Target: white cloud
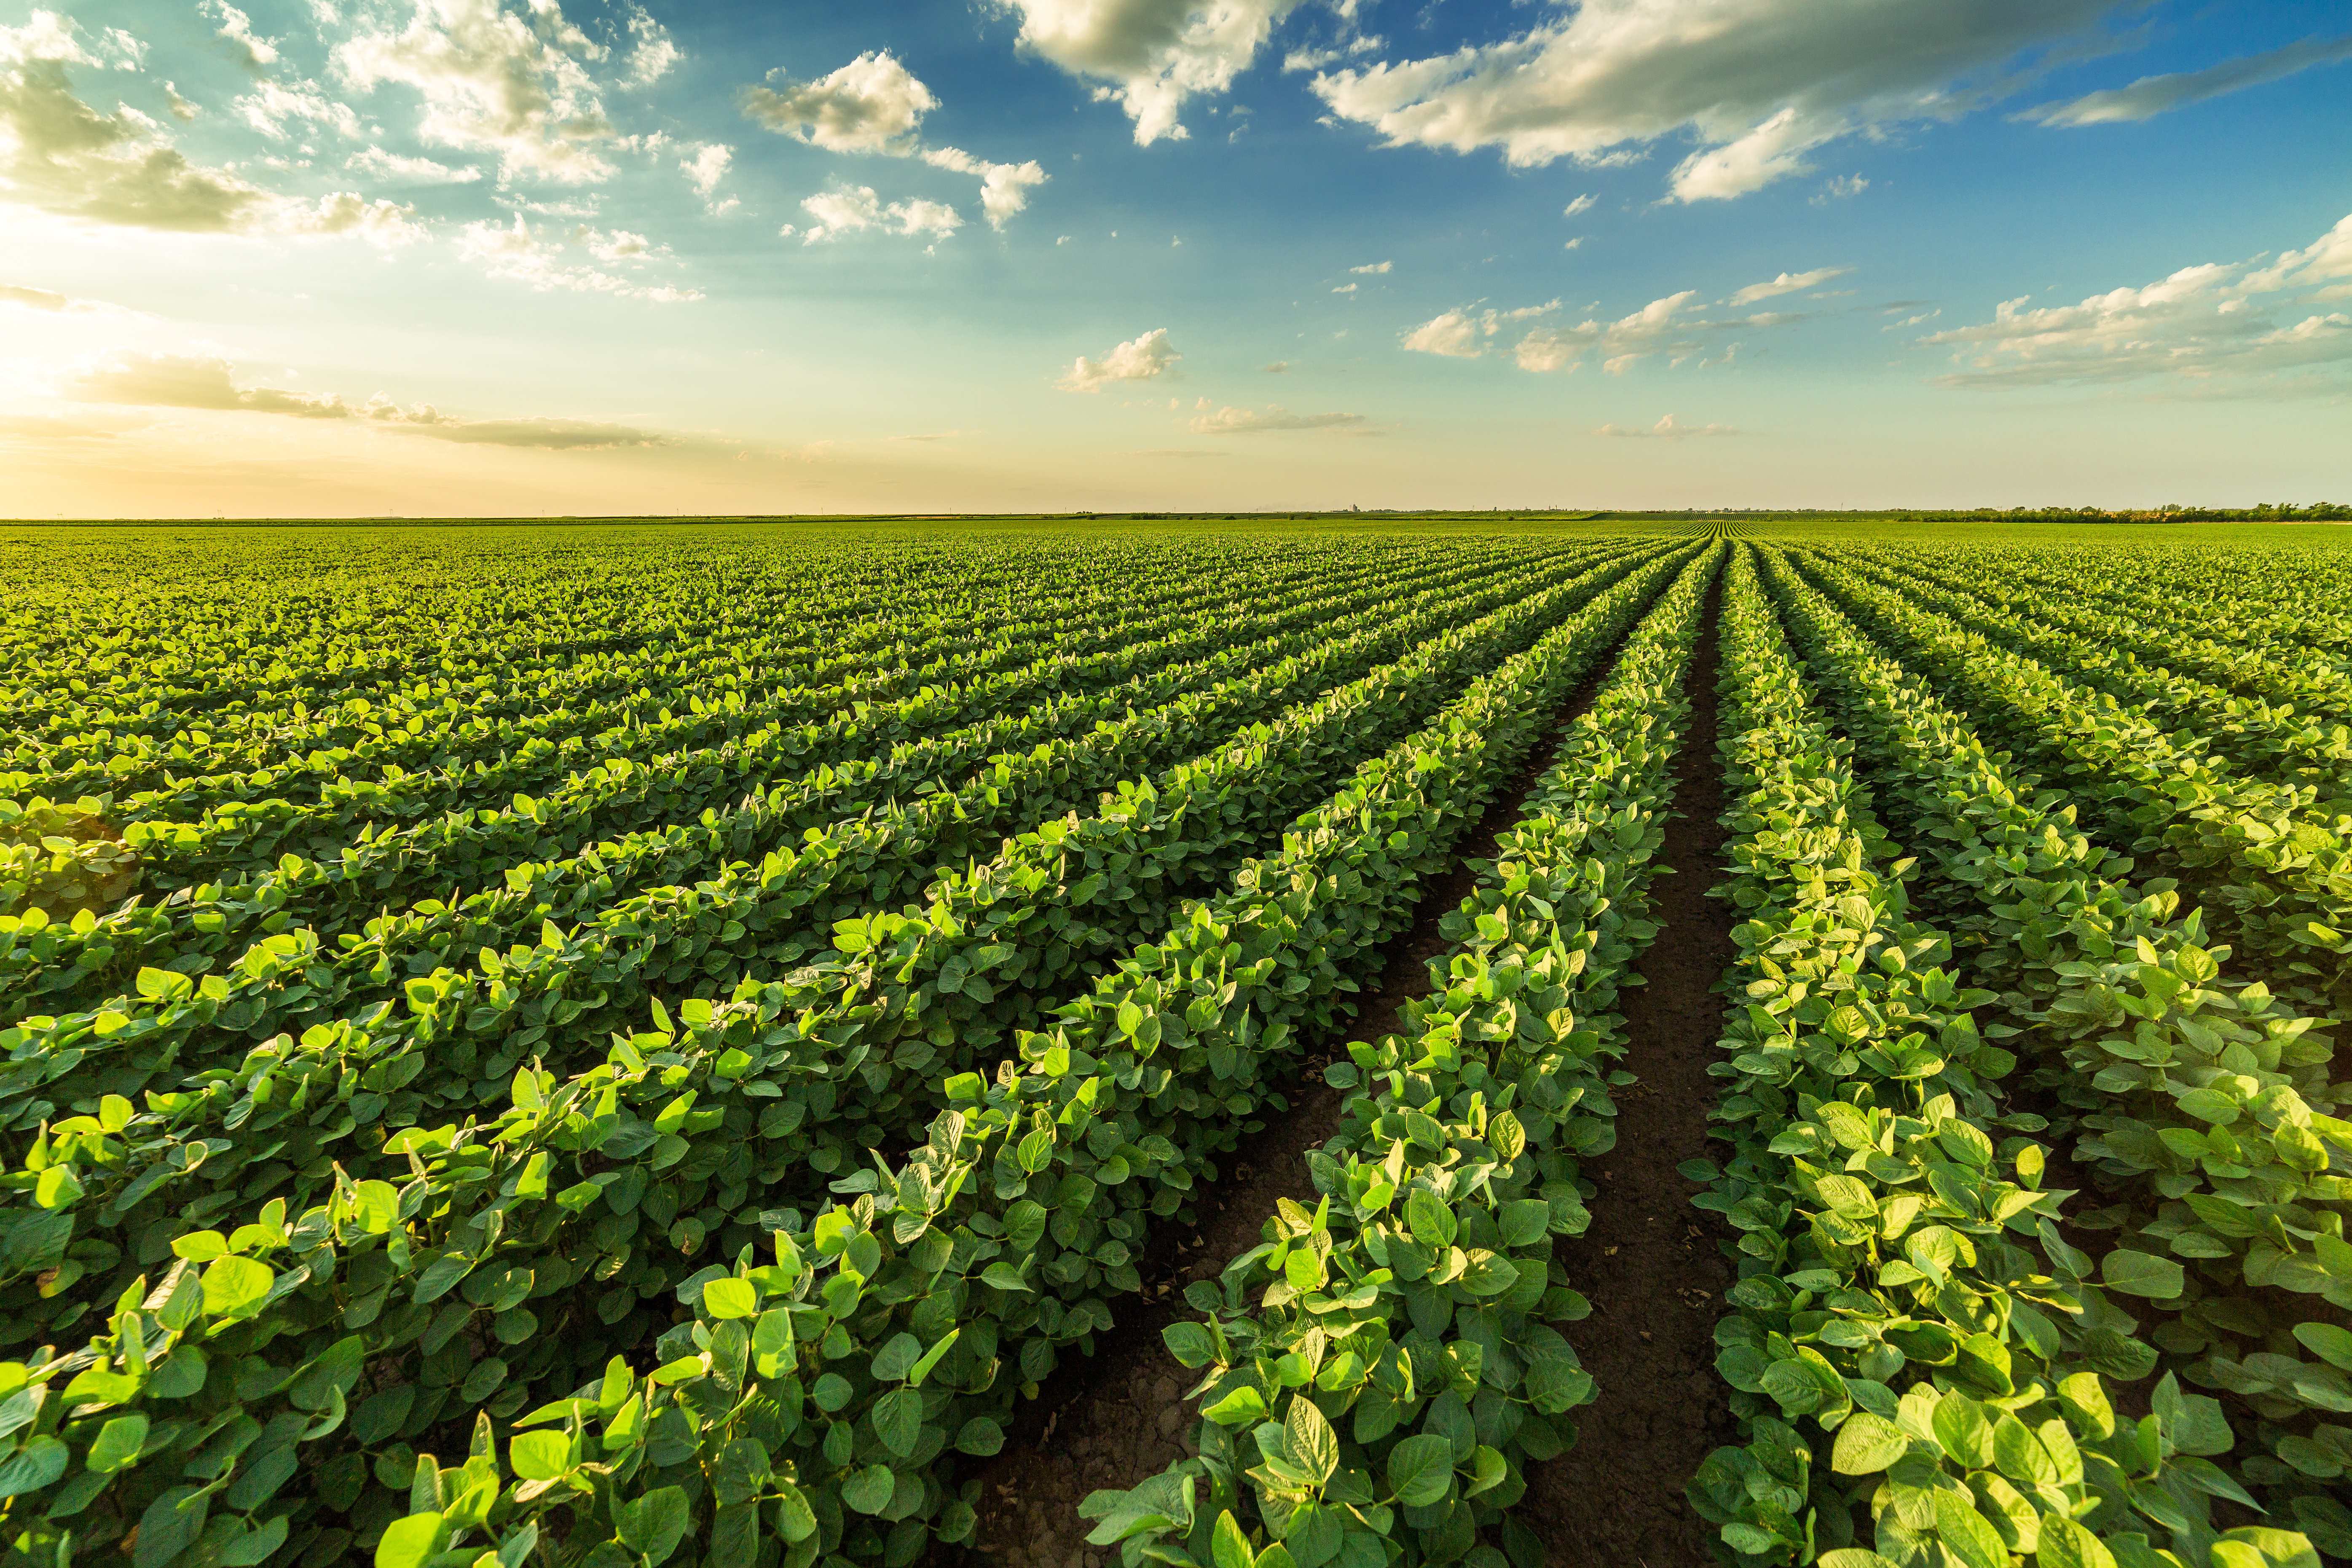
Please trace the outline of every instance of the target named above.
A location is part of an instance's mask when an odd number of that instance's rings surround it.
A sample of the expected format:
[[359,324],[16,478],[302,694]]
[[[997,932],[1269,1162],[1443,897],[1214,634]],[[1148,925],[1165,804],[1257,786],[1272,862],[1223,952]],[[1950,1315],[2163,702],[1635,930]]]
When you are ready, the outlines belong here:
[[455,167],[429,159],[392,153],[378,146],[372,146],[348,159],[345,166],[364,172],[379,179],[407,184],[469,184],[481,180],[481,170],[470,165]]
[[1539,166],[1565,158],[1592,166],[1685,131],[1702,144],[1674,171],[1669,195],[1677,201],[1730,198],[1807,169],[1808,153],[1832,140],[1914,120],[1954,118],[2014,89],[2008,68],[2023,54],[2082,35],[2113,6],[2113,0],[1986,0],[1960,8],[1941,0],[1586,0],[1563,16],[1540,22],[1517,37],[1443,56],[1318,75],[1312,86],[1337,116],[1373,127],[1392,145],[1415,144],[1466,152],[1496,146],[1513,166]]
[[572,184],[602,181],[615,171],[596,149],[617,139],[583,61],[602,60],[608,52],[563,18],[557,0],[532,0],[530,22],[503,9],[499,0],[415,0],[413,15],[400,31],[361,32],[336,47],[332,54],[337,72],[357,89],[393,82],[415,89],[422,101],[417,134],[428,143],[497,153],[506,180],[527,175]]
[[1262,412],[1229,406],[1193,418],[1189,425],[1193,433],[1202,435],[1234,435],[1285,431],[1350,429],[1366,425],[1365,416],[1353,413],[1294,414],[1276,405]]
[[1114,382],[1146,382],[1166,374],[1181,356],[1172,349],[1166,328],[1153,330],[1113,347],[1099,362],[1080,356],[1059,384],[1066,390],[1093,393]]
[[[933,243],[952,234],[963,221],[952,206],[927,200],[883,203],[870,185],[821,194],[805,199],[801,205],[816,221],[803,235],[803,244],[813,244],[847,233],[874,227],[888,233],[933,236]],[[788,236],[795,231],[788,225],[782,232]]]
[[2069,101],[2042,105],[2020,116],[2047,126],[2071,127],[2143,121],[2167,110],[2289,76],[2310,67],[2352,58],[2352,35],[2326,39],[2311,38],[2263,54],[2228,61],[2200,71],[2143,77],[2124,88],[2100,90]]
[[358,421],[440,440],[551,449],[590,449],[663,444],[668,438],[655,433],[603,422],[554,418],[465,420],[444,415],[431,405],[418,403],[403,408],[380,393],[364,404],[352,404],[339,396],[236,384],[228,361],[218,357],[118,353],[85,367],[67,389],[68,397],[83,403],[264,414],[317,420]]
[[1858,195],[1872,184],[1867,178],[1857,173],[1848,175],[1832,177],[1825,182],[1820,191],[1808,200],[1811,205],[1823,206],[1835,200],[1850,199]]
[[485,221],[467,224],[458,236],[459,257],[481,263],[489,276],[519,280],[541,292],[557,289],[668,302],[699,300],[701,292],[645,283],[591,266],[572,264],[562,258],[569,244],[606,263],[640,263],[667,254],[641,237],[619,229],[609,233],[582,225],[560,239],[543,228],[534,230],[520,213],[509,227]]
[[1591,208],[1595,204],[1595,197],[1589,193],[1580,195],[1570,202],[1563,210],[1563,217],[1573,217]]
[[1075,75],[1097,82],[1097,100],[1118,102],[1135,121],[1134,139],[1139,146],[1188,135],[1178,117],[1188,97],[1226,90],[1266,42],[1275,25],[1297,7],[1302,0],[994,0],[997,5],[1022,16],[1019,43]]
[[1645,428],[1625,427],[1607,423],[1593,431],[1593,435],[1602,437],[1678,439],[1700,437],[1728,436],[1738,434],[1733,428],[1718,424],[1694,426],[1678,424],[1672,413],[1661,418],[1654,426]]
[[1391,272],[1393,266],[1392,261],[1384,260],[1377,263],[1353,267],[1349,268],[1351,273],[1366,275],[1385,275]]
[[1444,312],[1408,332],[1402,341],[1405,350],[1451,357],[1477,357],[1482,352],[1475,319],[1464,311],[1456,310]]
[[714,195],[718,185],[730,169],[733,148],[728,144],[706,143],[700,145],[692,157],[680,161],[678,166],[698,193],[709,203]]
[[1484,353],[1484,340],[1492,338],[1509,324],[1551,313],[1559,309],[1561,301],[1556,300],[1546,304],[1501,311],[1490,309],[1475,315],[1467,309],[1452,310],[1410,331],[1402,341],[1404,349],[1448,357],[1476,358]]
[[348,105],[328,99],[316,84],[299,81],[289,85],[266,79],[257,92],[237,99],[235,104],[253,128],[276,141],[288,138],[288,121],[300,121],[331,129],[351,139],[362,135],[358,116]]
[[924,161],[935,167],[979,176],[982,180],[982,205],[991,226],[1001,229],[1007,219],[1026,208],[1030,191],[1051,178],[1034,159],[1018,164],[981,160],[957,147],[929,150],[922,154]]
[[20,29],[0,28],[0,57],[17,63],[0,68],[0,200],[99,223],[179,232],[228,232],[259,219],[267,205],[266,193],[232,174],[191,163],[151,120],[127,106],[111,115],[100,112],[74,94],[66,65],[92,61],[51,14],[36,12],[31,23]]
[[199,107],[181,95],[173,81],[165,80],[162,85],[168,110],[174,118],[184,122],[193,121],[201,113]]
[[1579,236],[1565,241],[1562,247],[1565,250],[1573,250],[1579,248],[1584,241],[1584,237]]
[[[1451,357],[1474,358],[1508,340],[1517,366],[1530,373],[1573,372],[1588,353],[1599,353],[1604,372],[1620,375],[1653,353],[1668,353],[1675,365],[1696,358],[1737,333],[1767,329],[1806,319],[1802,313],[1766,312],[1723,320],[1696,320],[1685,314],[1698,295],[1686,289],[1654,300],[1640,310],[1607,323],[1596,319],[1563,325],[1530,324],[1559,310],[1560,300],[1507,310],[1459,308],[1442,314],[1406,333],[1402,345],[1409,350]],[[1702,364],[1727,364],[1738,345],[1732,341],[1717,359],[1701,360]]]
[[[784,77],[779,88],[753,86],[742,90],[743,112],[772,130],[832,152],[913,154],[921,118],[939,102],[930,90],[887,51],[866,53],[820,79],[802,83]],[[783,77],[782,70],[769,73],[771,81]]]
[[665,29],[640,5],[630,5],[627,27],[635,41],[629,53],[625,84],[636,89],[650,86],[669,71],[683,56]]
[[2157,282],[2092,296],[2076,304],[2032,309],[2030,297],[1999,304],[1991,321],[1931,334],[1919,342],[1954,348],[1962,369],[1941,379],[1949,386],[1993,387],[2064,383],[2123,383],[2156,376],[2190,384],[2238,383],[2255,388],[2282,371],[2340,372],[2352,364],[2352,314],[2308,308],[2352,298],[2352,216],[2347,216],[2310,247],[2285,252],[2265,267],[2256,260],[2189,266]]
[[1808,289],[1853,271],[1852,268],[1822,268],[1799,274],[1780,273],[1772,280],[1746,286],[1730,296],[1728,303],[1738,306]]
[[1330,291],[1335,294],[1351,294],[1358,291],[1360,285],[1351,282],[1347,284],[1335,287]]
[[218,22],[217,35],[233,45],[240,64],[257,72],[278,62],[280,57],[275,40],[260,38],[254,34],[249,17],[244,11],[221,0],[201,0],[198,9],[200,13]]
[[1287,361],[1275,361],[1262,367],[1262,374],[1286,374],[1292,368]]
[[0,284],[0,303],[48,312],[62,312],[77,303],[65,294],[21,286]]
[[[797,82],[779,71],[769,73],[779,87],[749,87],[740,94],[744,113],[772,130],[831,152],[920,158],[931,166],[980,178],[982,210],[992,226],[1001,230],[1007,219],[1026,208],[1031,191],[1051,178],[1034,160],[1018,163],[989,162],[957,147],[924,148],[919,136],[922,118],[940,102],[932,91],[887,52],[870,52],[815,81]],[[933,214],[953,210],[936,203],[918,202],[905,205]]]
[[353,192],[326,195],[311,205],[289,200],[272,216],[272,231],[285,235],[322,237],[354,236],[384,249],[426,238],[426,228],[414,221],[415,208],[380,198],[371,202]]

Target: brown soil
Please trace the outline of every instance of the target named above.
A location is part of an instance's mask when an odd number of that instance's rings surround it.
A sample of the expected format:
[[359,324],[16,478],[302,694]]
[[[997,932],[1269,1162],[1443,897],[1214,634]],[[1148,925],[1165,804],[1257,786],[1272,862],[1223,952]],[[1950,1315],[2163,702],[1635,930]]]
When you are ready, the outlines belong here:
[[1144,1300],[1127,1308],[1085,1363],[1065,1363],[1039,1399],[1023,1409],[1003,1451],[981,1468],[980,1525],[962,1563],[1011,1568],[1101,1568],[1117,1559],[1117,1549],[1087,1548],[1078,1505],[1094,1489],[1127,1489],[1192,1454],[1195,1412],[1183,1399],[1196,1379],[1167,1353],[1160,1336],[1165,1326],[1194,1315],[1181,1295],[1190,1282],[1214,1278],[1227,1261],[1255,1245],[1278,1197],[1316,1201],[1304,1156],[1333,1135],[1341,1096],[1322,1081],[1322,1067],[1343,1055],[1348,1039],[1375,1039],[1402,1027],[1403,1005],[1430,989],[1428,964],[1449,950],[1438,924],[1476,885],[1471,862],[1492,858],[1498,835],[1515,824],[1567,725],[1587,707],[1617,655],[1612,647],[1560,710],[1520,772],[1461,842],[1454,868],[1423,888],[1412,923],[1381,950],[1377,983],[1360,997],[1354,1026],[1310,1048],[1295,1085],[1284,1085],[1292,1106],[1248,1142],[1221,1181],[1202,1198],[1194,1228],[1162,1230],[1144,1260]]
[[1734,958],[1728,910],[1706,895],[1723,869],[1722,787],[1716,754],[1718,581],[1688,680],[1694,712],[1677,759],[1675,808],[1660,855],[1665,868],[1650,890],[1661,932],[1637,965],[1646,983],[1623,993],[1628,1054],[1622,1065],[1640,1079],[1618,1093],[1615,1146],[1586,1167],[1600,1189],[1586,1234],[1563,1239],[1556,1254],[1594,1311],[1566,1331],[1597,1384],[1597,1402],[1578,1411],[1579,1438],[1565,1455],[1531,1471],[1528,1494],[1513,1513],[1546,1543],[1551,1568],[1685,1568],[1717,1561],[1715,1532],[1685,1501],[1682,1487],[1713,1448],[1738,1440],[1724,1386],[1714,1369],[1713,1331],[1736,1273],[1717,1245],[1728,1229],[1689,1202],[1702,1188],[1677,1173],[1677,1164],[1724,1152],[1708,1144],[1706,1110],[1719,1096],[1706,1069],[1715,1058],[1724,1005],[1715,989]]

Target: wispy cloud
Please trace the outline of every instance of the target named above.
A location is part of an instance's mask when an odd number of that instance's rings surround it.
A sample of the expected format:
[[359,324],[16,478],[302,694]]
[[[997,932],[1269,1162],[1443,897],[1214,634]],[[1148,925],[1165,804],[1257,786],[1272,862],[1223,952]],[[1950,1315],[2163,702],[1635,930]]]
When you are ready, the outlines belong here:
[[2287,77],[2312,67],[2352,58],[2352,34],[2332,38],[2311,38],[2262,54],[2218,64],[2200,71],[2148,76],[2122,88],[2096,91],[2071,100],[2043,104],[2024,111],[2018,117],[2052,127],[2074,127],[2143,121],[2168,110]]

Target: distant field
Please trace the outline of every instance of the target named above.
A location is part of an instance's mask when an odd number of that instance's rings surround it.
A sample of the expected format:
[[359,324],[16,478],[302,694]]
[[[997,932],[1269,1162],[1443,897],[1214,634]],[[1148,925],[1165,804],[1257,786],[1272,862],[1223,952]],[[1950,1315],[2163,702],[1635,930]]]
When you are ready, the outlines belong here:
[[2352,534],[2323,526],[1466,515],[226,526],[0,524],[7,720],[0,772],[0,1510],[14,1563],[449,1565],[1195,1564],[1198,1568],[1823,1563],[1830,1568],[2307,1568],[2352,1557],[2352,1088],[2330,1031],[2352,995]]

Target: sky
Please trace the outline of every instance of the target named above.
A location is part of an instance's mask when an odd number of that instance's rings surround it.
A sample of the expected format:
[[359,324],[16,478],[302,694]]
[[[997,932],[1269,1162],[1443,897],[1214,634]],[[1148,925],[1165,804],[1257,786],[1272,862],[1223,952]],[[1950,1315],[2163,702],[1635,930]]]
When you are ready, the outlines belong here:
[[0,0],[0,516],[546,515],[1538,507],[2221,505],[2352,499],[2352,14],[2337,0],[2234,5],[2051,0],[99,0],[63,7]]

